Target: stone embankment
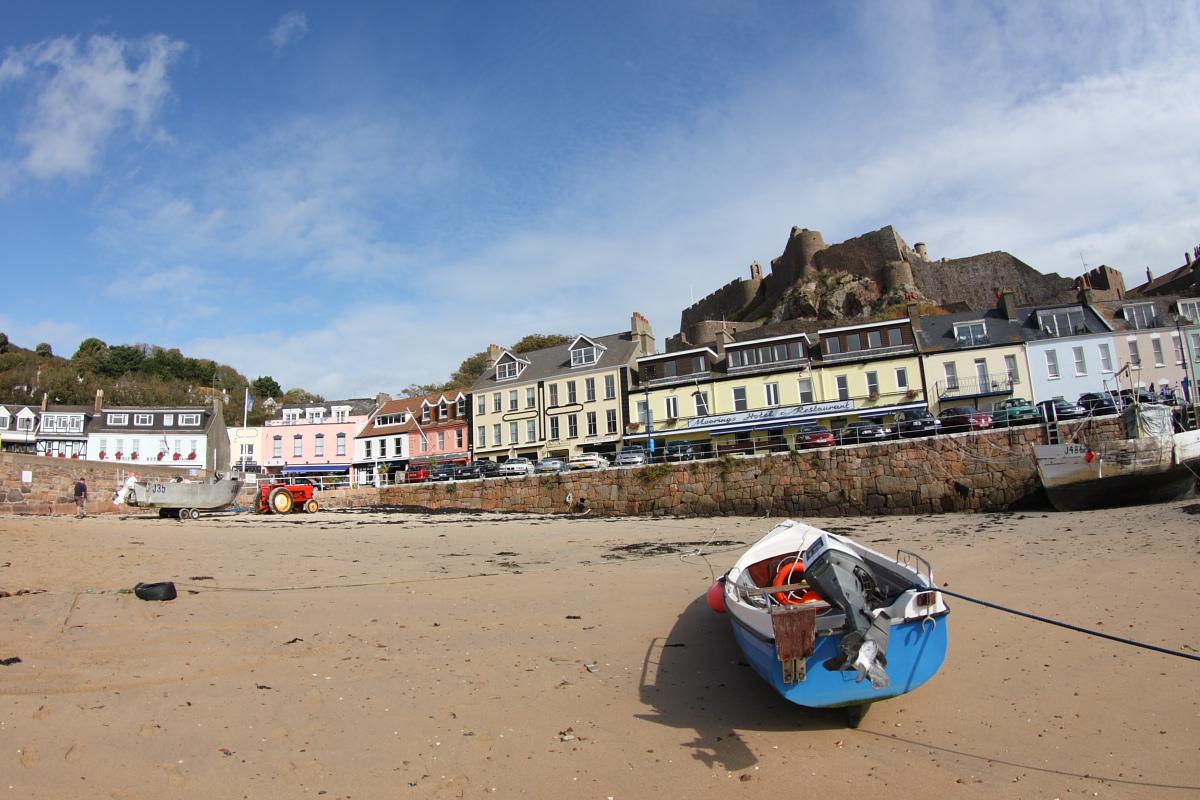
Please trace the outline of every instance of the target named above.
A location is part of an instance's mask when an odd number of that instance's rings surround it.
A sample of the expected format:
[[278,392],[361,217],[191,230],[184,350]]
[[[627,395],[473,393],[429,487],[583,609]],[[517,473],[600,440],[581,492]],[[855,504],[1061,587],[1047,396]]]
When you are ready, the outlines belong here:
[[[385,505],[441,509],[645,516],[799,515],[822,516],[892,515],[999,510],[1041,503],[1043,495],[1033,462],[1031,445],[1045,442],[1045,428],[1036,425],[1013,429],[768,455],[537,476],[324,491],[317,496],[324,509]],[[4,454],[0,458],[0,476],[4,494],[0,513],[74,514],[71,489],[78,475],[88,475],[93,500],[88,513],[129,511],[108,501],[122,477],[117,469],[96,463]],[[1119,436],[1116,419],[1062,425],[1063,439],[1094,442]],[[168,478],[186,470],[164,468],[140,473]],[[254,492],[249,486],[239,496],[239,502],[249,506]],[[32,473],[30,482],[21,481],[23,471]]]

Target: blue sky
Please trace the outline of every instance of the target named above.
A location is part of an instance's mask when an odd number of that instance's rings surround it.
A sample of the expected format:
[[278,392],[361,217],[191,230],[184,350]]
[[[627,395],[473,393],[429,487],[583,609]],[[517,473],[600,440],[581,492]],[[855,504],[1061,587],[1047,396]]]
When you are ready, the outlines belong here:
[[1102,262],[1123,270],[1130,286],[1177,266],[1200,239],[1200,13],[1195,2],[752,2],[642,0],[602,4],[503,2],[251,3],[9,2],[0,29],[0,249],[4,279],[0,329],[24,347],[43,341],[69,356],[84,338],[160,344],[332,397],[360,396],[443,379],[468,355],[534,332],[607,334],[627,329],[633,310],[648,316],[660,341],[678,330],[680,311],[691,302],[781,253],[792,225],[820,230],[831,244],[890,224],[939,259],[1004,249],[1042,271],[1073,275]]

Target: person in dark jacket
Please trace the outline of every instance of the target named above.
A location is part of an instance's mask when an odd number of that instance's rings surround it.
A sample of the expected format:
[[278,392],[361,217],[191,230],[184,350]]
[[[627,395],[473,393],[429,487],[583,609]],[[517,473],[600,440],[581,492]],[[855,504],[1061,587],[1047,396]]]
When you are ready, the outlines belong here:
[[85,477],[80,477],[74,488],[74,498],[78,508],[77,518],[85,518],[87,515],[86,508],[86,504],[89,494]]

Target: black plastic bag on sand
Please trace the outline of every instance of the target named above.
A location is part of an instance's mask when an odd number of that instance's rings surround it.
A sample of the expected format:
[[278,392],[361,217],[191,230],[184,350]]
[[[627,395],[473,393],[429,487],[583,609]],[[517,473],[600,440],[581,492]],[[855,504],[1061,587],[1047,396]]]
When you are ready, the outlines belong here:
[[173,582],[151,583],[153,584],[139,583],[134,588],[134,592],[137,597],[143,600],[150,601],[168,601],[176,599],[177,595],[176,587]]

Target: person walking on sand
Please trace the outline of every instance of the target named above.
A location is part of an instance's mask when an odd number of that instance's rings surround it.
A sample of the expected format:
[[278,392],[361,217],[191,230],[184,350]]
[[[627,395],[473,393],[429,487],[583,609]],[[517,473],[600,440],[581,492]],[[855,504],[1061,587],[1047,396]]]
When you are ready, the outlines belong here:
[[85,477],[80,477],[74,488],[74,498],[78,508],[77,518],[85,518],[87,515],[86,508],[86,504],[89,494]]

